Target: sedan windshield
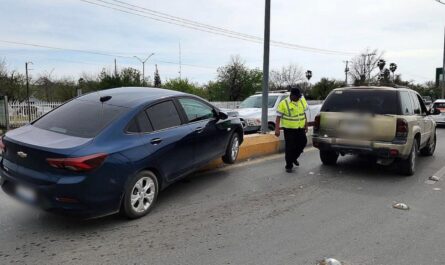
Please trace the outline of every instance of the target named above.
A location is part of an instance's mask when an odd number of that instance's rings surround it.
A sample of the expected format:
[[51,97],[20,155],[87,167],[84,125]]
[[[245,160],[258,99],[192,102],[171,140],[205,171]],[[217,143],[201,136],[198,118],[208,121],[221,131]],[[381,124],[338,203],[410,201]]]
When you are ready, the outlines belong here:
[[[262,106],[262,96],[251,96],[245,100],[240,104],[240,108],[261,108]],[[278,98],[278,96],[269,96],[268,101],[268,108],[273,108]]]

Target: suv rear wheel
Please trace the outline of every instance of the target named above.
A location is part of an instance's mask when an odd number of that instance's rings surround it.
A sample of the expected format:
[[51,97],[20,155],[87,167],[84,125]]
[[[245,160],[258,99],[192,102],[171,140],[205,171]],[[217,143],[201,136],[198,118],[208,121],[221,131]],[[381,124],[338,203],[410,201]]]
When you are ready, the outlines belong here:
[[430,140],[427,146],[420,150],[420,153],[425,156],[432,156],[434,154],[436,146],[436,132],[434,132],[434,134],[432,138]]
[[412,176],[415,172],[416,165],[416,161],[418,150],[418,141],[416,140],[414,140],[410,154],[408,158],[403,160],[400,160],[399,163],[399,169],[402,174],[408,176]]
[[335,165],[337,162],[339,155],[337,152],[328,150],[320,150],[320,158],[323,164],[326,165]]

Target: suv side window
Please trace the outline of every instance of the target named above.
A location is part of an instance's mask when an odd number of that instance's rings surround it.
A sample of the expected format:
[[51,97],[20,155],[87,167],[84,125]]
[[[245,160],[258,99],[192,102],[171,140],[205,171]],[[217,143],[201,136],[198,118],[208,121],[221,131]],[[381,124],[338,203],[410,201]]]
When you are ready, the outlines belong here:
[[412,101],[409,92],[403,91],[402,91],[400,93],[400,98],[402,115],[413,115],[414,113]]
[[184,110],[189,122],[194,122],[209,119],[214,117],[214,113],[213,108],[197,100],[189,98],[181,98],[178,100]]
[[420,115],[421,113],[421,107],[419,101],[417,97],[418,96],[413,93],[410,93],[413,103],[414,109],[414,114]]
[[181,120],[178,112],[173,102],[171,101],[166,101],[155,105],[148,108],[146,111],[147,114],[155,131],[161,130],[181,125]]
[[428,111],[423,100],[419,95],[415,94],[415,96],[417,99],[420,105],[421,114],[424,115],[425,115],[429,112]]

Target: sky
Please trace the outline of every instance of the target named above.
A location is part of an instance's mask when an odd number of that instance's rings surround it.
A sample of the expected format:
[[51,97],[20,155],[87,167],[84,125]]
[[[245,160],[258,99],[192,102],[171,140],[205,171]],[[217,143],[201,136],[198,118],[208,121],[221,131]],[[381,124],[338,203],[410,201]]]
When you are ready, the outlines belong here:
[[[1,0],[0,17],[0,58],[5,60],[9,69],[24,72],[25,61],[33,62],[31,73],[32,77],[51,73],[51,77],[69,77],[77,80],[82,74],[95,75],[103,68],[113,70],[116,57],[118,69],[133,67],[141,70],[143,65],[132,56],[146,57],[152,53],[156,53],[146,62],[146,76],[153,76],[157,64],[162,80],[179,77],[179,42],[181,46],[182,77],[201,84],[216,78],[218,67],[227,64],[232,56],[239,55],[249,67],[262,68],[263,48],[261,43],[246,41],[200,31],[106,8],[79,0]],[[435,79],[435,68],[442,66],[443,60],[445,17],[445,6],[432,0],[272,0],[271,23],[271,40],[342,52],[341,54],[329,54],[271,46],[270,69],[277,69],[289,64],[297,64],[305,70],[313,70],[313,83],[323,77],[344,79],[344,62],[367,49],[378,49],[385,52],[384,58],[388,63],[395,62],[403,79],[421,83]],[[125,3],[241,33],[262,37],[264,29],[264,0],[120,0]],[[17,42],[77,50],[96,51],[107,55],[34,47],[10,43]],[[100,0],[87,0],[97,4],[105,4]]]

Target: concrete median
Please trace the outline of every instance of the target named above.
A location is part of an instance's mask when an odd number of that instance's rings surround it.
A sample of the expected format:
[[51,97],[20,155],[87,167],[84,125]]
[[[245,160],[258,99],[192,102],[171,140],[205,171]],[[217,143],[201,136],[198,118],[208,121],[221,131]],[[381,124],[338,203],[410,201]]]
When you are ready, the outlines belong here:
[[[240,162],[255,158],[284,152],[284,139],[283,134],[278,138],[272,133],[267,134],[255,134],[245,135],[243,144],[241,145],[238,157],[237,162]],[[225,165],[221,159],[218,159],[213,161],[203,168],[202,170],[209,170],[219,168]],[[312,145],[312,127],[310,127],[308,134],[307,132],[308,145]]]

